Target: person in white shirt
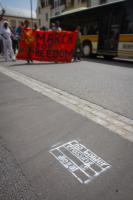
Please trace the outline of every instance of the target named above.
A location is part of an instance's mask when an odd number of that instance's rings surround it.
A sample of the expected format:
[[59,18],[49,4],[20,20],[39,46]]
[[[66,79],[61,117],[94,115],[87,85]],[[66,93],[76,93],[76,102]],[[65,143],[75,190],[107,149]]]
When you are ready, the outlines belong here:
[[[4,14],[5,14],[5,10],[3,9],[1,10],[0,19],[0,32],[1,34],[1,30],[3,23],[4,22],[2,22]],[[0,54],[3,56],[4,55],[3,46],[2,36],[0,34]]]
[[8,21],[4,21],[0,32],[2,37],[3,42],[4,52],[5,61],[10,61],[10,59],[13,61],[15,61],[15,57],[12,46],[11,33],[11,31],[9,27]]

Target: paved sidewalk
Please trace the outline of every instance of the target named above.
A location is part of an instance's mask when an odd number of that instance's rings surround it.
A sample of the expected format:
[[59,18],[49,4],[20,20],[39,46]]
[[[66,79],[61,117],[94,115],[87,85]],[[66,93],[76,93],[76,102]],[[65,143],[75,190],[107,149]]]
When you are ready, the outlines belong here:
[[15,159],[14,158],[12,154],[8,149],[6,145],[3,141],[1,137],[0,139],[0,200],[40,200],[40,198],[38,197],[33,189],[25,176],[22,171],[22,170]]

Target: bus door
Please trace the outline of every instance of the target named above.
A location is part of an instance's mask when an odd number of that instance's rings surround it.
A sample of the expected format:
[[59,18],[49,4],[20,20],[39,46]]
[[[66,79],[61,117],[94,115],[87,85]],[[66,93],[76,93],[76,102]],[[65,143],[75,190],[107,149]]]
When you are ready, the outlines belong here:
[[99,34],[98,49],[98,53],[104,55],[111,55],[116,56],[117,54],[118,45],[119,41],[120,27],[120,11],[113,9],[109,9],[106,14],[106,12],[105,11],[105,15],[101,17],[99,24]]

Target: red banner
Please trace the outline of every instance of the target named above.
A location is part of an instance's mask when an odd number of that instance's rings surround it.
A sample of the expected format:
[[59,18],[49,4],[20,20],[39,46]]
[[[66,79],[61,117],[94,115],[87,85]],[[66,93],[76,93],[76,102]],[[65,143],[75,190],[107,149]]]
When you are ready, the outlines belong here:
[[25,60],[32,59],[30,60],[46,61],[65,62],[70,62],[73,56],[73,53],[75,46],[77,34],[76,32],[56,31],[35,31],[31,29],[25,29],[23,31],[21,39],[19,43],[19,50],[17,55],[17,59]]

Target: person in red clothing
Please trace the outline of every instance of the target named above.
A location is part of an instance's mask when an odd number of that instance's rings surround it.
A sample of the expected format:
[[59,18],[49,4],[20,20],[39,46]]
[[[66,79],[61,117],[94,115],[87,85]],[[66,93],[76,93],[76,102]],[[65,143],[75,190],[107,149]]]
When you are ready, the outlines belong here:
[[27,46],[28,53],[27,56],[27,63],[33,62],[31,54],[32,49],[33,45],[32,47],[34,41],[33,32],[33,31],[29,26],[29,22],[30,21],[26,20],[24,22],[24,27],[22,31],[21,38],[21,40],[24,40]]

